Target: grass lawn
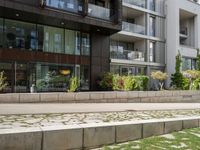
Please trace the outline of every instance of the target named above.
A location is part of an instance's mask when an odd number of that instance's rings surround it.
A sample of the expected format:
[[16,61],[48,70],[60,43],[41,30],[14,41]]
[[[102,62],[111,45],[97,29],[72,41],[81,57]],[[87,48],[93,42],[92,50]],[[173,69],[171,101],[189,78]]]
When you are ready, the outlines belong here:
[[200,128],[196,128],[194,129],[189,129],[178,132],[177,132],[170,134],[154,137],[152,137],[136,141],[109,146],[107,146],[99,149],[108,150],[200,150]]

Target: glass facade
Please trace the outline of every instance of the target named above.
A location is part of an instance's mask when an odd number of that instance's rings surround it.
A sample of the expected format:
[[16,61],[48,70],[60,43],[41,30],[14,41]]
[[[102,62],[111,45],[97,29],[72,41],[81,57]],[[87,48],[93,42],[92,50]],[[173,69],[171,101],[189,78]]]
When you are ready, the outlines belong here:
[[3,20],[4,19],[0,18],[0,48],[3,47]]
[[154,11],[155,11],[155,0],[147,0],[148,5],[148,9]]
[[150,41],[149,50],[149,61],[152,62],[156,62],[155,58],[156,56],[156,52],[155,54],[156,50],[155,42]]
[[155,32],[155,17],[154,16],[150,16],[149,19],[149,35],[155,37],[156,33]]
[[28,50],[35,50],[37,45],[36,29],[36,25],[33,24],[16,21],[5,19],[5,23],[4,30],[5,34],[4,35],[4,46],[7,48],[27,49]]
[[46,5],[50,7],[55,7],[53,8],[61,9],[67,11],[78,13],[78,12],[82,12],[82,0],[46,0]]
[[[72,76],[77,76],[80,80],[80,88],[83,90],[89,90],[90,82],[90,58],[88,57],[86,61],[79,61],[82,59],[77,59],[73,56],[81,57],[82,55],[86,56],[90,55],[90,36],[88,33],[84,33],[77,31],[67,29],[35,24],[12,20],[0,18],[0,48],[5,48],[5,52],[8,49],[13,49],[13,52],[18,55],[17,60],[13,59],[15,56],[11,59],[6,60],[0,60],[0,71],[4,71],[8,82],[8,87],[4,90],[7,92],[30,92],[30,87],[34,84],[38,92],[57,91],[66,91],[69,87],[69,81]],[[21,57],[24,57],[23,51],[19,51],[22,50],[29,51],[31,54],[26,56],[32,60],[26,59],[21,60]],[[43,53],[32,53],[34,51]],[[54,55],[49,55],[49,53],[54,53]],[[61,54],[67,54],[65,55],[59,55]],[[40,58],[36,58],[37,55]]]

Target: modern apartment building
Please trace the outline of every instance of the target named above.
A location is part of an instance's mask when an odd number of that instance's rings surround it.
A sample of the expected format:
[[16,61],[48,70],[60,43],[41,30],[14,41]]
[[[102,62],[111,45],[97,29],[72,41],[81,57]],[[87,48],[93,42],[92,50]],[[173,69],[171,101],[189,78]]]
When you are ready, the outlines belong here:
[[30,92],[30,87],[34,84],[37,88],[37,92],[56,91],[65,91],[69,84],[69,79],[73,76],[80,78],[80,86],[81,90],[96,90],[96,80],[101,73],[110,71],[116,73],[124,75],[130,74],[135,75],[141,74],[150,75],[151,72],[157,70],[167,71],[168,74],[174,73],[175,63],[175,57],[179,50],[183,58],[182,70],[195,68],[196,62],[196,48],[200,48],[200,5],[196,2],[189,0],[0,0],[0,71],[4,71],[9,85],[5,92]]
[[136,75],[140,74],[149,75],[151,71],[160,70],[165,70],[165,49],[166,45],[165,32],[165,13],[164,15],[165,0],[123,0],[122,7],[123,7],[122,12],[122,31],[118,32],[118,33],[111,36],[110,54],[111,60],[111,71],[118,74],[127,75],[127,74]]
[[121,30],[121,0],[39,0],[0,0],[0,71],[4,71],[9,84],[5,92],[29,92],[32,85],[35,84],[38,92],[49,91],[65,91],[69,84],[69,79],[73,76],[77,76],[80,80],[80,84],[81,90],[91,90],[95,89],[96,78],[103,72],[108,72],[110,68],[109,61],[110,35]]

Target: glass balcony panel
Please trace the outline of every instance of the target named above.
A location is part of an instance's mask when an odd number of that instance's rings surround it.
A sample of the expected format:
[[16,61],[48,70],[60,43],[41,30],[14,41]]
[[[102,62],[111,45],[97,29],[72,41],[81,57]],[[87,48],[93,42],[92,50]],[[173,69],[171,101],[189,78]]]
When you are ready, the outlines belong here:
[[115,50],[111,50],[110,55],[112,59],[121,59],[125,60],[138,61],[142,61],[144,62],[145,60],[144,53],[143,51],[139,51],[125,50],[121,51],[117,50],[119,51]]
[[52,7],[63,10],[71,12],[73,12],[77,13],[82,11],[82,4],[81,0],[46,0],[46,5],[50,7]]
[[123,2],[133,5],[135,5],[139,7],[145,8],[146,6],[146,0],[123,0]]
[[106,20],[110,20],[110,16],[111,12],[110,14],[110,9],[103,7],[92,4],[89,3],[88,6],[88,16],[89,16],[102,19]]
[[122,30],[124,31],[140,34],[145,35],[145,27],[143,26],[130,23],[126,22],[123,22],[122,25]]

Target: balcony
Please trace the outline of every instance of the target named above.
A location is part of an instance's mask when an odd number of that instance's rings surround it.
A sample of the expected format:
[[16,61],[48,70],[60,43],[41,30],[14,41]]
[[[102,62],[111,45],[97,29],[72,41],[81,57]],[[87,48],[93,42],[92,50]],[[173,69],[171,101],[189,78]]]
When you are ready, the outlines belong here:
[[126,22],[123,22],[122,25],[122,30],[128,32],[140,34],[145,35],[145,27],[143,26],[130,23]]
[[46,6],[59,9],[71,12],[78,13],[78,12],[82,12],[82,4],[81,0],[75,0],[71,1],[63,0],[46,0]]
[[123,2],[128,4],[135,5],[139,7],[145,8],[146,6],[146,0],[123,0]]
[[110,9],[103,7],[102,7],[92,4],[89,3],[88,6],[88,16],[89,16],[102,19],[106,20],[110,20],[111,15],[110,14]]
[[145,60],[144,53],[140,51],[125,50],[121,51],[111,50],[110,55],[111,58],[114,59],[120,59],[127,60],[136,61],[140,61],[144,62]]

